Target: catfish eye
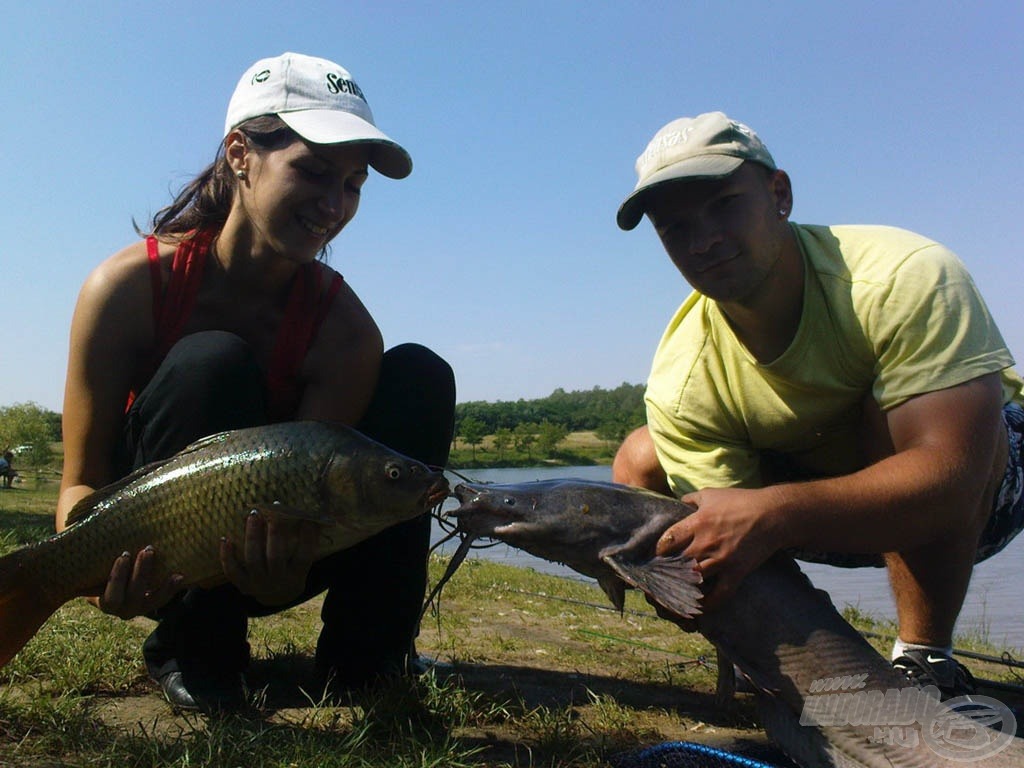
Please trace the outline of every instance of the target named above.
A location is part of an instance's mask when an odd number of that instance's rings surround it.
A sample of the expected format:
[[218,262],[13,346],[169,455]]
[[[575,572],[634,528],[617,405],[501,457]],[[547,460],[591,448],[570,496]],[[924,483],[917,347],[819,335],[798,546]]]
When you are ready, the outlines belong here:
[[387,477],[392,480],[398,480],[402,474],[401,470],[398,466],[393,464],[388,464],[385,471]]
[[515,506],[517,500],[513,497],[504,497],[503,503],[508,506]]

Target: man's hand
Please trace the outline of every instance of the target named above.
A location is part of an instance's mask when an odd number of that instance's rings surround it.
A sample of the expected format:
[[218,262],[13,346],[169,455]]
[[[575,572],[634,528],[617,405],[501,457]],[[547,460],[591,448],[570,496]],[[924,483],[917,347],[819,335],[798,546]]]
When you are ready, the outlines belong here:
[[156,553],[152,546],[147,546],[138,552],[133,559],[130,552],[125,552],[113,563],[103,595],[88,599],[106,613],[125,619],[147,614],[163,606],[180,590],[184,577],[180,574],[172,574],[161,584],[156,582],[154,574]]
[[706,592],[701,606],[706,610],[712,610],[731,595],[745,576],[759,566],[784,545],[778,538],[770,512],[765,505],[770,489],[721,489],[710,488],[684,495],[681,500],[697,507],[697,511],[667,529],[657,543],[656,555],[663,556],[679,552],[696,560],[705,581]]
[[252,510],[246,521],[244,542],[239,546],[227,538],[221,539],[220,558],[226,577],[243,593],[270,607],[284,605],[298,598],[304,591],[309,570],[313,562],[322,526],[311,522],[287,517],[270,510]]

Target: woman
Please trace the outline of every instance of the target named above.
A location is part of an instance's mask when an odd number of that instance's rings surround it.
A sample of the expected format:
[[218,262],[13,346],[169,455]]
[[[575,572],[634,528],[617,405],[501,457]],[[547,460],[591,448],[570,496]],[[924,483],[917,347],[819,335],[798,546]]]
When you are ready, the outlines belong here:
[[[455,378],[445,362],[423,347],[406,344],[384,353],[381,335],[370,314],[339,274],[316,259],[356,213],[369,167],[396,180],[412,172],[408,153],[376,128],[363,93],[345,69],[329,61],[288,52],[256,63],[243,75],[229,104],[223,141],[214,162],[154,217],[152,235],[107,259],[85,280],[73,318],[64,408],[65,466],[55,525],[61,531],[75,502],[141,465],[170,455],[206,434],[281,420],[319,418],[353,425],[379,441],[428,464],[444,465],[452,434]],[[245,543],[223,545],[221,557],[230,584],[211,590],[179,590],[180,574],[161,584],[152,583],[153,547],[121,556],[113,565],[106,589],[93,600],[103,611],[125,618],[146,614],[160,622],[142,648],[148,669],[171,703],[181,708],[210,710],[244,703],[241,672],[248,662],[247,617],[282,610],[327,588],[316,665],[339,686],[358,686],[405,671],[425,584],[429,521],[426,516],[391,529],[357,547],[312,563],[316,532],[308,525],[278,523],[249,518]]]

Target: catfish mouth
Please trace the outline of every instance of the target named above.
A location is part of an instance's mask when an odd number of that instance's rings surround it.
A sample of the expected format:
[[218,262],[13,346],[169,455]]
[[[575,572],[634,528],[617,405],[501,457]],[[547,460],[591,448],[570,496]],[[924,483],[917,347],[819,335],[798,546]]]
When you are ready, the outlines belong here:
[[490,537],[497,534],[510,532],[519,523],[525,522],[525,518],[516,507],[516,499],[506,494],[495,493],[482,485],[459,484],[454,488],[453,493],[460,503],[459,507],[447,513],[458,521],[458,530],[476,536]]

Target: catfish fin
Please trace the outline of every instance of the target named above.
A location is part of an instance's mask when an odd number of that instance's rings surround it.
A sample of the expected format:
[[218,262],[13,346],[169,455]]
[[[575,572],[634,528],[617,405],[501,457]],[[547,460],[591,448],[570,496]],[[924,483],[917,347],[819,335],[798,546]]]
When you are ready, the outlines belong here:
[[681,618],[692,618],[702,613],[699,604],[702,593],[699,587],[703,580],[695,561],[680,554],[664,557],[656,557],[643,561],[631,561],[618,553],[601,556],[603,560],[629,585],[641,591],[659,605]]
[[601,576],[597,580],[599,585],[617,610],[621,613],[624,609],[625,595],[626,586],[620,577],[614,573]]

